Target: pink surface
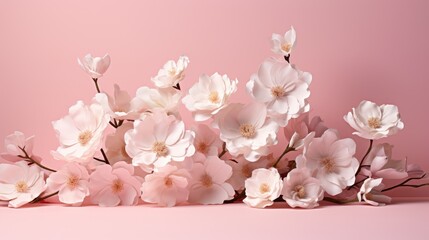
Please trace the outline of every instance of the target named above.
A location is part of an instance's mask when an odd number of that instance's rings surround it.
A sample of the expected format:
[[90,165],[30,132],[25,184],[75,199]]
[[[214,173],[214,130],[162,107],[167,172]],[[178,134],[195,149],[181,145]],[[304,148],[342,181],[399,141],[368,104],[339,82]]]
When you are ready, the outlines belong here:
[[87,239],[219,239],[347,239],[351,240],[374,239],[410,239],[417,240],[429,238],[427,227],[427,215],[429,208],[429,198],[419,199],[397,199],[396,203],[383,207],[372,207],[367,205],[357,206],[334,206],[326,204],[315,210],[296,210],[287,208],[282,204],[275,204],[279,208],[261,209],[253,209],[241,204],[233,204],[218,206],[186,206],[170,208],[162,208],[145,206],[108,208],[92,207],[75,208],[52,205],[42,205],[38,207],[18,209],[1,208],[0,226],[2,239],[36,239],[30,235],[39,233],[45,239],[60,239],[64,240]]
[[[396,158],[408,157],[409,161],[421,164],[425,170],[429,170],[429,153],[427,149],[427,121],[429,114],[425,106],[429,101],[427,73],[427,56],[429,56],[428,1],[211,1],[67,1],[29,1],[5,0],[0,2],[0,108],[2,112],[0,139],[16,130],[36,135],[36,152],[50,162],[49,150],[57,148],[58,143],[50,122],[64,116],[70,106],[80,99],[88,102],[95,92],[92,82],[78,66],[75,59],[89,52],[95,55],[103,55],[107,52],[112,56],[112,64],[106,75],[100,82],[101,88],[109,92],[113,91],[113,83],[117,83],[132,93],[141,85],[152,85],[150,79],[168,59],[177,59],[180,54],[187,54],[192,60],[181,88],[187,90],[202,73],[211,74],[216,71],[239,79],[240,91],[232,99],[236,101],[247,101],[244,86],[252,73],[256,72],[260,63],[266,58],[273,55],[270,50],[270,40],[272,32],[283,33],[292,25],[297,29],[298,42],[290,60],[301,68],[313,74],[311,105],[314,114],[320,114],[328,126],[339,129],[344,137],[350,136],[352,131],[342,119],[343,115],[365,98],[379,104],[389,103],[398,105],[405,124],[405,130],[387,140],[395,145],[394,154]],[[393,193],[399,195],[429,196],[428,188]],[[358,157],[362,155],[367,146],[366,142],[355,138],[360,144]],[[190,125],[190,113],[182,111],[184,117]],[[63,209],[77,216],[79,210]],[[208,211],[215,213],[216,207]],[[49,211],[56,209],[48,207]]]

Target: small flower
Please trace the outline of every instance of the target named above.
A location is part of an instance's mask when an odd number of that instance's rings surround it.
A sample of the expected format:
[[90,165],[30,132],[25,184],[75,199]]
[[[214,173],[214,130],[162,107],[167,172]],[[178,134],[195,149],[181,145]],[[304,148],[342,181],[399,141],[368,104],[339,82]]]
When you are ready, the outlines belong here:
[[91,160],[101,143],[104,135],[104,131],[110,121],[110,117],[104,112],[103,108],[100,104],[96,103],[89,105],[84,105],[83,101],[79,101],[69,109],[69,115],[68,115],[61,119],[53,122],[53,126],[56,131],[60,144],[56,151],[51,152],[54,157],[59,160],[74,161],[81,163],[87,163]]
[[156,203],[160,206],[171,207],[176,205],[187,201],[189,193],[188,186],[189,180],[191,177],[188,171],[184,169],[179,169],[175,166],[166,165],[155,172],[146,176],[145,181],[142,185],[141,189],[142,193],[141,197],[143,201],[151,203]]
[[284,128],[284,132],[287,140],[289,140],[289,146],[295,149],[299,149],[303,147],[308,143],[315,137],[321,137],[322,135],[328,128],[323,125],[323,122],[319,116],[313,117],[310,123],[309,120],[309,113],[302,113],[298,118],[292,119],[289,121],[288,125]]
[[221,160],[216,156],[210,156],[202,163],[195,163],[191,171],[192,179],[191,178],[190,189],[189,202],[193,203],[208,204],[222,204],[225,200],[229,200],[233,198],[235,193],[234,190],[230,184],[226,182],[232,175],[232,171],[231,167]]
[[131,163],[132,158],[130,157],[126,151],[126,146],[124,138],[126,132],[132,129],[133,129],[133,123],[131,122],[125,122],[119,127],[118,127],[114,133],[107,136],[106,139],[105,143],[106,147],[106,154],[109,160],[110,164],[113,164],[120,161],[124,161],[128,163]]
[[400,117],[397,106],[388,104],[379,106],[372,102],[368,101],[362,101],[357,108],[353,108],[351,112],[344,116],[344,120],[353,128],[357,131],[352,134],[358,135],[363,138],[375,140],[389,136],[395,134],[400,130],[404,129],[404,125]]
[[89,189],[90,187],[91,198],[93,203],[103,207],[111,207],[121,205],[129,206],[137,204],[140,193],[141,182],[134,176],[134,167],[124,162],[117,162],[113,166],[106,164],[97,166],[94,172],[90,176]]
[[217,113],[228,104],[228,99],[232,93],[234,93],[237,89],[238,80],[230,80],[227,75],[221,75],[215,72],[212,76],[204,75],[200,75],[199,82],[192,86],[189,91],[189,94],[183,98],[182,102],[186,105],[187,109],[192,112],[195,121],[204,121],[210,118]]
[[257,102],[265,104],[267,107],[269,116],[275,120],[282,127],[287,125],[288,121],[292,118],[296,118],[302,113],[309,111],[309,105],[307,100],[310,95],[309,87],[312,77],[310,73],[299,71],[292,65],[284,61],[280,61],[275,59],[266,59],[261,65],[257,74],[252,75],[251,80],[245,85],[249,93]]
[[289,30],[282,36],[279,34],[275,34],[275,32],[272,36],[272,51],[277,54],[288,56],[291,52],[294,46],[296,39],[296,34],[295,30],[292,26],[290,30]]
[[307,208],[313,208],[319,206],[318,202],[322,200],[324,196],[324,192],[322,188],[318,179],[311,177],[310,171],[306,168],[301,168],[295,169],[288,173],[287,177],[283,180],[284,182],[282,194],[284,199],[288,204],[290,206],[294,208],[296,207]]
[[339,139],[337,132],[328,128],[320,138],[314,138],[304,150],[304,154],[296,159],[297,166],[298,168],[307,167],[312,173],[314,177],[320,180],[322,188],[330,195],[336,195],[342,192],[343,189],[354,184],[355,180],[355,174],[359,166],[359,162],[354,156],[356,148],[355,142],[351,138],[343,139]]
[[13,164],[0,164],[0,200],[9,201],[8,206],[16,208],[20,207],[30,202],[39,196],[46,188],[44,177],[44,173],[41,168],[35,165],[29,166],[25,161],[21,161]]
[[78,59],[78,63],[82,69],[94,79],[97,79],[103,76],[103,75],[107,70],[110,65],[110,57],[107,53],[104,57],[92,57],[92,55],[91,54],[87,54],[82,60]]
[[120,89],[120,88],[116,83],[114,86],[114,95],[113,97],[105,93],[97,93],[95,97],[94,96],[94,101],[102,105],[106,113],[107,113],[113,118],[121,120],[134,120],[138,118],[140,114],[133,108],[133,100],[127,92]]
[[65,164],[61,169],[60,168],[57,172],[51,173],[47,180],[47,185],[49,192],[58,192],[60,202],[68,204],[80,204],[84,201],[85,197],[89,195],[89,191],[88,184],[89,176],[88,172],[86,168],[74,162]]
[[169,115],[173,115],[180,118],[179,109],[179,105],[181,97],[181,92],[176,90],[172,88],[166,89],[153,89],[146,87],[142,87],[137,90],[136,94],[136,98],[133,100],[133,104],[132,108],[139,112],[150,111],[150,112],[157,111],[163,111]]
[[25,136],[22,132],[16,131],[14,133],[7,136],[4,141],[5,145],[6,152],[1,154],[1,157],[10,162],[15,162],[20,161],[23,159],[18,156],[25,156],[25,155],[23,148],[30,158],[31,156],[32,158],[33,152],[32,154],[34,142],[34,136],[31,136],[27,138]]
[[268,169],[260,168],[261,169],[256,169],[252,172],[252,176],[245,181],[245,188],[246,198],[242,201],[249,206],[257,208],[264,208],[273,204],[273,201],[279,197],[282,191],[283,183],[277,169],[273,168]]
[[181,81],[184,79],[185,75],[184,76],[184,71],[187,67],[189,63],[189,58],[186,56],[180,56],[177,62],[177,63],[172,60],[171,60],[164,64],[163,68],[159,70],[158,74],[154,77],[151,79],[158,88],[167,88],[175,86]]
[[362,172],[366,175],[370,177],[378,177],[386,179],[402,179],[408,177],[407,168],[407,163],[406,159],[400,160],[392,160],[392,151],[393,145],[386,143],[383,144],[379,144],[372,148],[370,152],[363,162],[364,167],[370,165],[370,169],[362,168]]
[[[194,144],[196,151],[193,157],[198,158],[198,159],[202,157],[205,158],[205,156],[217,156],[219,152],[222,147],[223,142],[219,139],[218,135],[210,129],[207,125],[202,124],[198,124],[194,129],[195,134]],[[201,156],[196,156],[198,155],[203,155]]]
[[240,191],[244,189],[245,181],[247,179],[251,177],[253,170],[260,168],[265,168],[273,165],[269,163],[268,159],[264,157],[255,162],[251,162],[247,161],[244,157],[240,156],[238,157],[227,161],[227,164],[231,166],[233,170],[233,174],[231,177],[228,181],[233,187],[235,190]]
[[382,181],[384,179],[380,178],[376,179],[369,178],[364,181],[364,182],[360,189],[360,190],[357,194],[358,201],[361,203],[362,199],[367,203],[371,205],[376,206],[384,205],[391,202],[391,198],[385,195],[382,195],[379,189],[384,187],[383,186]]

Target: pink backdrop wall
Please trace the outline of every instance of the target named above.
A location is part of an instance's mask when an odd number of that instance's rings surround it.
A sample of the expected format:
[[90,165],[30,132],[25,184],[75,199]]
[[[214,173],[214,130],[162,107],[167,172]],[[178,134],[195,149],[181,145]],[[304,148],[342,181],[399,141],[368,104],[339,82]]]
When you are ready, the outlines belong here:
[[[0,5],[0,106],[1,112],[0,139],[16,130],[36,135],[36,152],[49,161],[50,157],[49,151],[56,148],[58,143],[50,122],[64,116],[70,106],[80,99],[88,102],[94,94],[92,82],[77,65],[76,58],[89,52],[99,56],[107,52],[112,56],[112,64],[106,75],[100,82],[102,89],[111,92],[115,82],[133,94],[140,85],[151,85],[150,79],[165,61],[186,53],[192,60],[182,87],[186,91],[201,73],[211,74],[216,71],[238,78],[240,90],[234,97],[233,101],[245,101],[247,97],[244,90],[245,83],[263,60],[272,55],[270,48],[270,37],[273,32],[282,33],[292,25],[297,29],[298,43],[291,59],[301,69],[313,73],[312,94],[310,101],[313,113],[321,115],[328,126],[339,129],[343,137],[351,136],[352,131],[341,117],[364,99],[398,105],[406,126],[404,131],[387,140],[395,145],[394,155],[397,159],[407,157],[412,162],[419,163],[425,170],[429,170],[429,153],[427,149],[427,120],[429,116],[426,105],[429,101],[429,84],[426,76],[429,51],[429,1],[202,1],[35,1],[1,0]],[[429,196],[429,189],[407,189],[407,195]],[[367,147],[367,142],[355,138],[359,144],[358,158]],[[182,110],[185,119],[190,121],[190,114]],[[406,194],[400,190],[396,195]]]

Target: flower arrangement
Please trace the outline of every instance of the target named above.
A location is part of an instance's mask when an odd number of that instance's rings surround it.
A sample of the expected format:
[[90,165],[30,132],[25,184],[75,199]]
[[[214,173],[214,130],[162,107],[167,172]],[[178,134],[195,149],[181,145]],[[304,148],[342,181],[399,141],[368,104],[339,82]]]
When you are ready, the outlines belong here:
[[[319,116],[309,117],[309,100],[312,75],[299,69],[289,61],[296,39],[296,31],[292,28],[283,35],[272,34],[272,51],[283,57],[266,59],[246,84],[246,90],[253,100],[249,103],[232,103],[229,98],[237,91],[238,80],[216,73],[209,75],[203,74],[187,93],[181,89],[180,82],[184,80],[186,69],[190,62],[187,56],[182,56],[176,61],[168,61],[151,80],[155,87],[151,88],[144,86],[138,89],[134,98],[115,84],[113,95],[101,91],[99,81],[107,71],[111,61],[109,55],[94,57],[89,54],[78,60],[78,65],[93,79],[97,92],[90,104],[79,101],[69,108],[68,116],[53,122],[59,142],[58,148],[51,152],[53,158],[64,163],[58,170],[42,165],[42,159],[33,153],[34,136],[28,137],[17,131],[5,138],[5,148],[0,165],[0,201],[7,202],[9,207],[18,207],[47,200],[56,196],[61,203],[76,206],[91,204],[109,207],[121,205],[136,205],[142,202],[168,207],[183,204],[222,204],[242,201],[250,207],[263,208],[284,200],[290,207],[316,208],[322,200],[341,204],[346,203],[365,203],[377,206],[389,203],[391,199],[384,193],[399,187],[420,187],[429,185],[424,182],[426,173],[415,164],[408,164],[407,159],[397,160],[392,158],[392,145],[385,143],[374,144],[374,141],[393,135],[404,128],[397,106],[385,104],[380,106],[370,101],[363,101],[344,116],[344,120],[355,130],[353,134],[369,140],[369,149],[359,161],[355,155],[356,143],[350,138],[341,138],[338,132],[325,126]],[[180,103],[184,104],[197,124],[190,128],[182,121],[178,108]],[[279,144],[278,137],[283,134],[287,140],[281,156],[273,156],[272,147]],[[295,152],[291,161],[285,156]]]

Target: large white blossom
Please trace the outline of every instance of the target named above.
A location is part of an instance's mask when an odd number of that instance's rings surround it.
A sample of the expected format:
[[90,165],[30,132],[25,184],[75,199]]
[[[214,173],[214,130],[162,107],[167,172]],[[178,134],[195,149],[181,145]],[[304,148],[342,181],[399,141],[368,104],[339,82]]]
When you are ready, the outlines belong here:
[[245,188],[246,198],[242,201],[251,207],[260,208],[264,208],[273,204],[275,199],[279,197],[282,191],[283,183],[279,173],[278,173],[277,169],[273,168],[268,169],[262,168],[253,170],[252,176],[245,181]]
[[151,79],[154,83],[156,87],[161,88],[167,88],[175,86],[181,81],[183,80],[185,76],[184,71],[187,67],[189,63],[189,58],[186,56],[180,56],[177,62],[170,60],[166,63],[164,65],[158,72],[157,76],[156,76]]

